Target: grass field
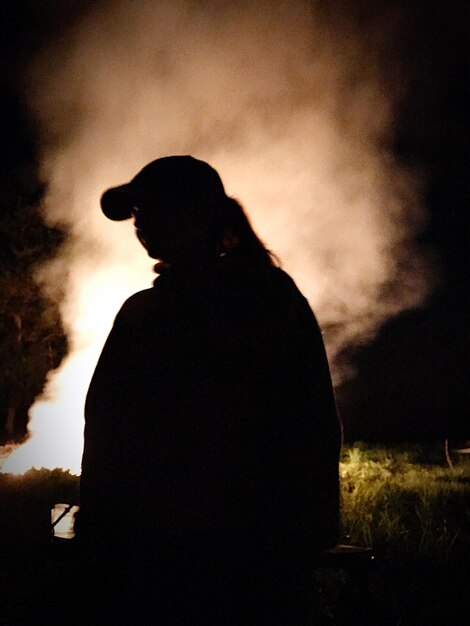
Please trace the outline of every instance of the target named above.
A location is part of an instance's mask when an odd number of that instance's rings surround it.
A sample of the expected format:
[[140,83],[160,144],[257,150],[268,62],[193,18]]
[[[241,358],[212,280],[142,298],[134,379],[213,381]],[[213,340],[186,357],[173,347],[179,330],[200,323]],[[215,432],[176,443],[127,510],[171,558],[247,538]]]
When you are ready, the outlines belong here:
[[[358,443],[343,446],[341,462],[342,543],[371,548],[360,554],[325,555],[324,563],[315,572],[312,588],[317,612],[315,624],[340,626],[385,625],[446,625],[463,626],[470,623],[470,457],[455,457],[452,468],[447,462],[442,445],[413,445],[388,447]],[[31,470],[23,476],[0,475],[1,508],[0,513],[0,583],[1,605],[0,625],[35,624],[40,614],[50,618],[50,623],[71,623],[73,603],[82,601],[69,593],[73,580],[73,563],[68,554],[66,544],[50,540],[50,509],[58,502],[78,502],[78,477],[61,470]],[[60,603],[67,589],[67,607]]]
[[365,562],[359,567],[349,567],[320,572],[319,576],[327,599],[325,609],[332,615],[332,624],[405,624],[462,625],[470,623],[470,464],[467,457],[454,458],[453,468],[448,465],[442,445],[386,447],[357,444],[343,448],[341,468],[342,486],[342,522],[344,538],[347,542],[372,547],[374,559]]

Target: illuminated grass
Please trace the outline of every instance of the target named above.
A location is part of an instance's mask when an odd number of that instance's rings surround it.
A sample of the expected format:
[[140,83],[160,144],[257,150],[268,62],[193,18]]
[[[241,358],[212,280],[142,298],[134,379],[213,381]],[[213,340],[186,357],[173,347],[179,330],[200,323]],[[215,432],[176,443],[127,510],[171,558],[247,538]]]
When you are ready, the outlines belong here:
[[460,550],[469,548],[470,510],[470,462],[465,457],[451,468],[447,465],[443,451],[435,447],[411,446],[390,448],[365,446],[360,443],[343,449],[340,469],[341,477],[342,520],[343,532],[354,543],[371,546],[380,551],[410,552],[432,556],[445,561]]
[[343,541],[372,547],[375,558],[353,566],[345,562],[342,566],[320,569],[316,574],[317,596],[321,619],[317,623],[345,626],[443,626],[449,624],[460,626],[468,624],[468,590],[470,586],[470,463],[468,457],[457,458],[452,469],[448,466],[442,446],[372,446],[359,443],[344,447],[341,462],[341,488]]
[[[447,465],[443,445],[374,446],[358,443],[343,446],[340,466],[342,535],[340,542],[372,547],[373,560],[327,562],[315,572],[313,591],[316,607],[315,625],[336,626],[439,626],[443,625],[464,626],[468,623],[468,590],[470,586],[470,460],[469,456],[456,459],[453,468]],[[52,593],[56,622],[75,600],[68,595],[66,606],[60,604],[73,577],[74,563],[67,551],[58,555],[50,552],[50,509],[58,502],[78,503],[78,477],[58,469],[54,470],[31,470],[22,476],[0,475],[0,582],[4,591],[3,624],[31,624],[41,602],[45,616],[51,617],[51,604],[43,599]]]
[[[373,547],[382,553],[397,552],[411,552],[435,557],[446,561],[460,550],[469,549],[470,509],[470,457],[462,457],[452,468],[447,465],[442,447],[413,445],[384,447],[360,443],[343,446],[340,465],[341,487],[342,542]],[[58,502],[78,502],[78,477],[63,470],[33,469],[21,476],[0,474],[0,490],[2,501],[0,520],[5,530],[9,525],[17,532],[35,524],[33,517],[40,510],[48,515],[51,507]]]

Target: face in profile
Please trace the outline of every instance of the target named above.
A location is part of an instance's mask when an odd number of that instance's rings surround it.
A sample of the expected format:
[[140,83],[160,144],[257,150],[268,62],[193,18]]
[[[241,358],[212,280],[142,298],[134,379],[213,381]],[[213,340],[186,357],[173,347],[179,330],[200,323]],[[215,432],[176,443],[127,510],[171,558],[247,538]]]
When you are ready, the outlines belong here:
[[138,201],[134,207],[132,213],[137,237],[148,253],[151,258],[157,259],[169,264],[173,264],[203,255],[208,251],[208,226],[203,224],[201,218],[196,215],[196,211],[189,205],[179,206],[162,198],[151,202]]

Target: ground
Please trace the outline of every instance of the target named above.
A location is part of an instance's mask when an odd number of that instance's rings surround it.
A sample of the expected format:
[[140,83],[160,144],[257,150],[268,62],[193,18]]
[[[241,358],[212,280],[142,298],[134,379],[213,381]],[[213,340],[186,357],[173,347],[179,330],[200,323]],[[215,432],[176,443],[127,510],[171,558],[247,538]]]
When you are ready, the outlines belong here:
[[[343,626],[467,625],[469,618],[468,591],[470,580],[470,459],[468,455],[451,455],[451,466],[443,445],[382,446],[359,443],[344,446],[341,460],[342,508],[342,544],[364,547],[369,550],[351,553],[326,554],[321,565],[313,572],[312,585],[316,625]],[[78,477],[61,470],[32,470],[23,476],[0,475],[0,486],[3,504],[0,513],[0,586],[2,613],[0,624],[6,626],[35,624],[43,619],[51,623],[78,624],[79,607],[85,600],[80,593],[80,576],[72,542],[52,535],[50,521],[51,508],[58,502],[78,502]]]

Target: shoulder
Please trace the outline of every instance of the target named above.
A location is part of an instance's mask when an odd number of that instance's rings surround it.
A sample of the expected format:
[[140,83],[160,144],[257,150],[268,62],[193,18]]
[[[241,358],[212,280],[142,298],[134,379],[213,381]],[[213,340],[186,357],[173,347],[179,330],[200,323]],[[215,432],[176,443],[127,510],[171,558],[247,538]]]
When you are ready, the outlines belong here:
[[156,304],[155,288],[149,288],[135,293],[125,300],[117,314],[116,318],[116,322],[123,321],[132,321],[141,317],[142,315],[155,308]]
[[281,288],[286,290],[293,294],[302,296],[303,297],[296,283],[292,277],[288,273],[282,269],[278,267],[273,267],[271,272],[272,276],[272,280]]
[[302,307],[309,306],[307,299],[301,291],[292,277],[285,271],[277,267],[273,267],[270,272],[269,280],[268,281],[274,294],[281,302],[285,302],[287,305],[295,307],[298,306]]
[[147,306],[152,303],[155,299],[155,289],[156,288],[152,287],[147,289],[142,290],[135,293],[125,300],[121,310],[130,311],[130,312],[143,306]]

